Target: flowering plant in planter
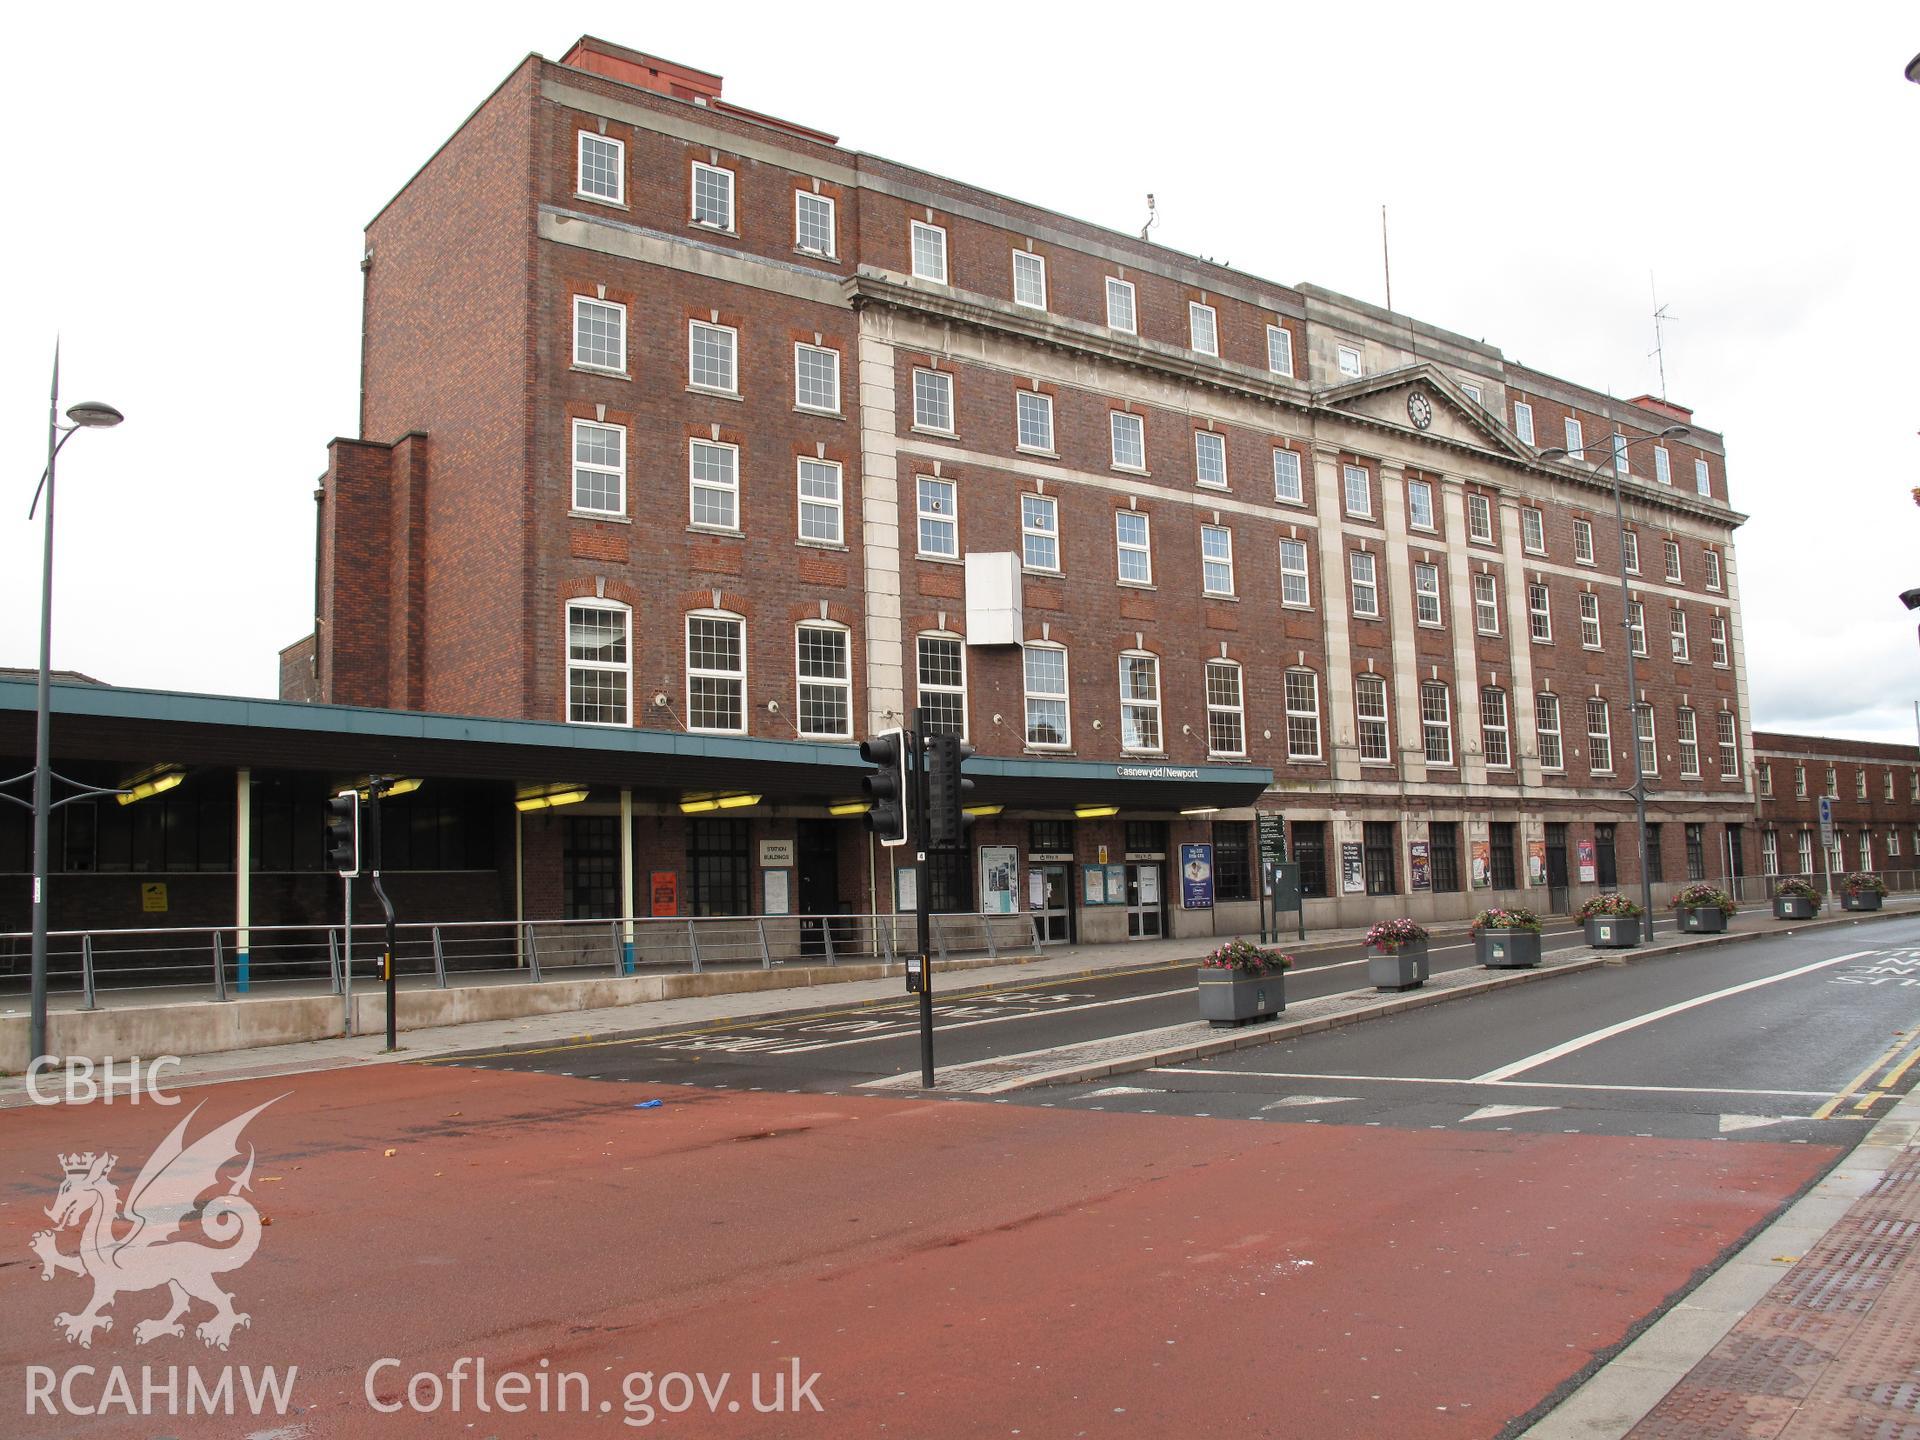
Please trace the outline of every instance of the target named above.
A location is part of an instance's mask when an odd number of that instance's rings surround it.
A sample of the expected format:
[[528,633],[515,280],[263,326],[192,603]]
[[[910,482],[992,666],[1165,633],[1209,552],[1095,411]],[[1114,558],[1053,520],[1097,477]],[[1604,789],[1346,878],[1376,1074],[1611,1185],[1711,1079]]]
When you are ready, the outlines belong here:
[[1856,872],[1846,875],[1840,882],[1840,888],[1851,897],[1863,894],[1876,894],[1884,898],[1888,893],[1888,888],[1879,876],[1870,872]]
[[1678,890],[1672,898],[1671,904],[1674,909],[1718,910],[1728,917],[1735,914],[1738,907],[1731,895],[1704,882],[1694,882]]
[[1800,899],[1809,902],[1813,911],[1817,914],[1823,903],[1823,896],[1808,880],[1797,877],[1790,877],[1777,881],[1774,888],[1774,896],[1775,900],[1788,899]]
[[1581,922],[1594,917],[1637,917],[1643,914],[1642,908],[1626,896],[1615,892],[1608,892],[1588,898],[1578,909],[1573,918]]
[[1292,956],[1278,950],[1261,947],[1248,940],[1236,938],[1223,944],[1199,960],[1201,968],[1228,969],[1244,975],[1259,975],[1287,970],[1292,964]]
[[1379,922],[1370,928],[1365,938],[1365,945],[1392,952],[1407,946],[1427,941],[1430,933],[1416,922],[1409,918],[1402,917]]
[[1518,907],[1492,908],[1481,911],[1472,922],[1469,933],[1476,937],[1484,930],[1497,929],[1528,931],[1538,933],[1541,929],[1541,921],[1532,911]]

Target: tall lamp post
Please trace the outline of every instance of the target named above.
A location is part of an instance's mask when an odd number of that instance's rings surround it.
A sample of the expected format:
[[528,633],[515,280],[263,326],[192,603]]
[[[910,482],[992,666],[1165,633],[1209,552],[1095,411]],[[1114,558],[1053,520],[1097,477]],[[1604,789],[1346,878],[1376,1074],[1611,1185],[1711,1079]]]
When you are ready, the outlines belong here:
[[[1625,564],[1626,530],[1621,482],[1622,461],[1627,450],[1636,444],[1690,435],[1688,426],[1675,424],[1656,433],[1612,442],[1610,455],[1602,465],[1585,465],[1583,450],[1580,465],[1594,478],[1604,466],[1612,469],[1612,490],[1617,523],[1623,634],[1626,641],[1630,736],[1633,773],[1632,795],[1636,806],[1640,879],[1645,923],[1641,931],[1643,944],[1651,940],[1654,921],[1648,860],[1645,779],[1640,759],[1638,718],[1640,709],[1631,622],[1631,598],[1629,578]],[[1574,462],[1575,458],[1565,447],[1549,447],[1539,452],[1539,458]]]
[[[122,422],[123,414],[110,405],[93,401],[77,403],[66,412],[67,424],[59,423],[59,353],[56,345],[50,397],[47,463],[28,515],[31,519],[44,491],[45,504],[39,659],[37,685],[35,769],[32,773],[33,852],[30,1033],[28,1062],[47,1055],[49,817],[53,808],[84,796],[115,792],[62,779],[75,793],[53,802],[50,738],[50,642],[57,456],[72,435],[83,429],[109,428]],[[24,805],[16,796],[2,797]]]

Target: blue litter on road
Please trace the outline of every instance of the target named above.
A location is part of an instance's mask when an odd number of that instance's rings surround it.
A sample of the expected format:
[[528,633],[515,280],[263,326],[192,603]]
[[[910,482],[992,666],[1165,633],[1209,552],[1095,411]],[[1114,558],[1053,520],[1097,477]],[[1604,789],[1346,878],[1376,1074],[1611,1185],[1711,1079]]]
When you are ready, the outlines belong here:
[[651,1099],[646,1101],[636,1103],[633,1108],[642,1110],[662,1107],[663,1101],[659,1099]]

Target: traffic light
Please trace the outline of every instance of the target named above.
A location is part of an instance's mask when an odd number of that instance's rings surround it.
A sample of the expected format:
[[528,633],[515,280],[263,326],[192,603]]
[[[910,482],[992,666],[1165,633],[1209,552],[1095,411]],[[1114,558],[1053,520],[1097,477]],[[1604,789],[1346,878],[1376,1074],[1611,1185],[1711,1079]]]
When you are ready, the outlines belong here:
[[344,878],[354,878],[360,871],[360,804],[357,792],[347,791],[326,800],[326,838],[328,862]]
[[975,752],[973,747],[950,733],[927,737],[929,848],[951,848],[961,846],[973,817],[963,813],[967,798],[975,783],[962,775],[962,763]]
[[872,805],[866,815],[867,825],[885,847],[901,846],[907,842],[909,830],[907,749],[904,731],[895,727],[860,742],[861,758],[874,768],[863,778],[862,789]]

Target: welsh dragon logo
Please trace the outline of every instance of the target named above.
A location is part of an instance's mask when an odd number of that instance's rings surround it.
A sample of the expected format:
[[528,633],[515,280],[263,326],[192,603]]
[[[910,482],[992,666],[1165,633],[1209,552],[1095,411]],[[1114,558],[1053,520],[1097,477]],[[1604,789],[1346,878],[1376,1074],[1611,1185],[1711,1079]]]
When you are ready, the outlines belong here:
[[[136,1344],[185,1335],[181,1321],[195,1299],[212,1306],[214,1313],[194,1329],[207,1346],[228,1349],[235,1328],[250,1325],[249,1314],[234,1310],[233,1297],[218,1286],[215,1277],[246,1265],[257,1249],[263,1222],[254,1204],[241,1193],[251,1186],[254,1154],[247,1145],[245,1165],[227,1181],[224,1193],[201,1199],[222,1183],[221,1169],[240,1156],[240,1137],[245,1125],[275,1101],[270,1100],[187,1144],[186,1133],[200,1106],[187,1114],[151,1155],[127,1191],[124,1212],[118,1187],[108,1178],[119,1157],[91,1152],[59,1156],[65,1177],[47,1214],[55,1227],[35,1234],[29,1246],[41,1260],[43,1281],[63,1272],[92,1278],[92,1301],[80,1313],[59,1313],[54,1322],[69,1341],[91,1349],[95,1331],[111,1331],[114,1319],[105,1313],[120,1293],[167,1287],[171,1303],[164,1317],[142,1320],[133,1326]],[[79,1250],[67,1254],[58,1248],[60,1231],[80,1230]],[[183,1236],[183,1228],[197,1212],[199,1231],[213,1244]]]

